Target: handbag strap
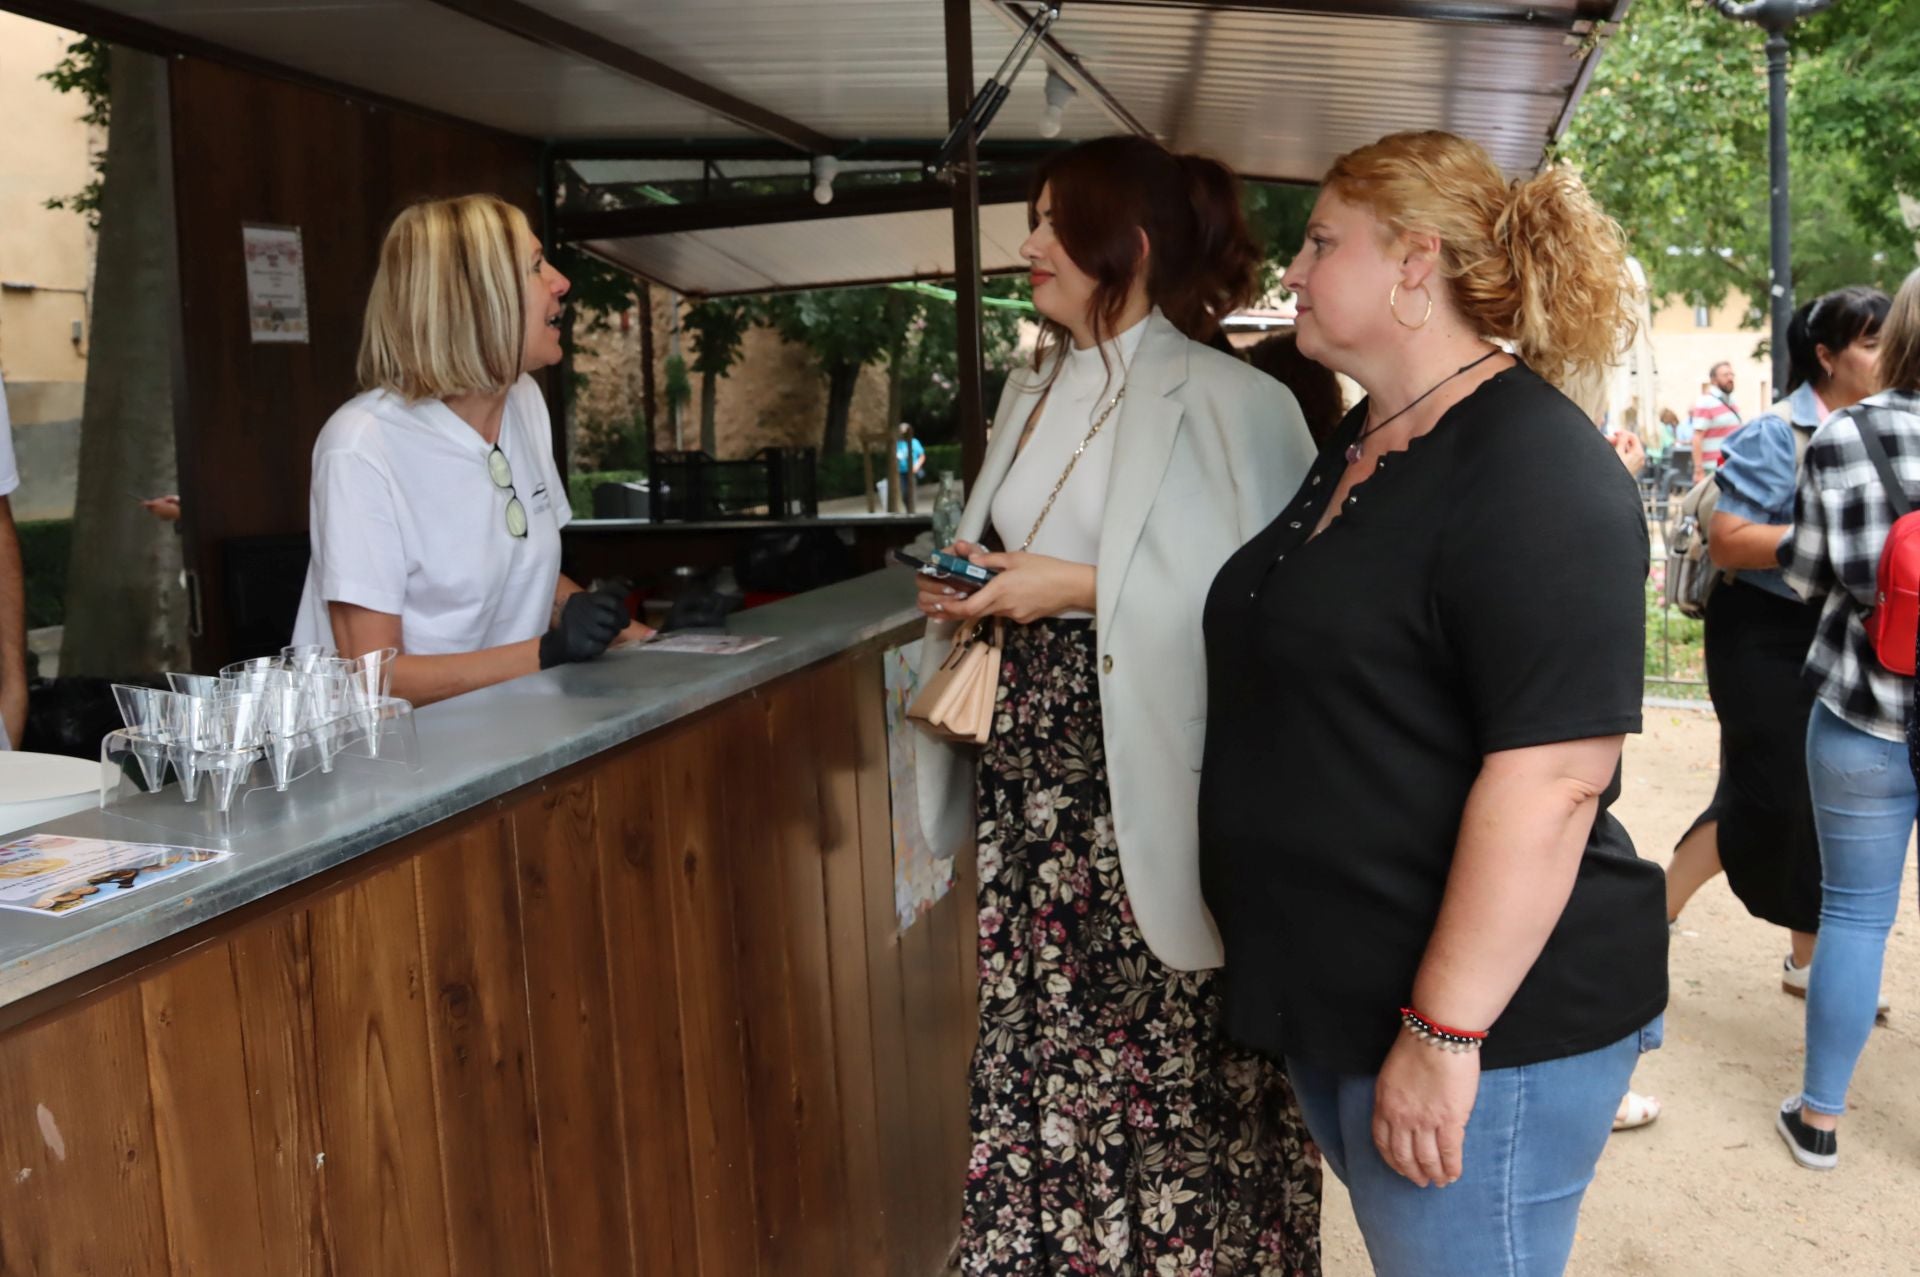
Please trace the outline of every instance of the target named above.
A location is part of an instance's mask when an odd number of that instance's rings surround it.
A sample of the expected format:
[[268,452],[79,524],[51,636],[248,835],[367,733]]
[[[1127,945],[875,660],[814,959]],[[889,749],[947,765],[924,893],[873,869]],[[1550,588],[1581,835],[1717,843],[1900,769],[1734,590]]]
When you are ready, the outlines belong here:
[[1856,406],[1844,410],[1855,422],[1862,444],[1877,472],[1897,518],[1903,517],[1912,512],[1913,506],[1907,496],[1869,414],[1860,412]]
[[[1072,454],[1020,547],[1021,552],[1029,551],[1037,535],[1081,457],[1097,436],[1126,394],[1127,383],[1123,367],[1123,379],[1120,387],[1093,421],[1086,435]],[[1030,426],[1044,406],[1051,387],[1042,397],[1029,420]]]

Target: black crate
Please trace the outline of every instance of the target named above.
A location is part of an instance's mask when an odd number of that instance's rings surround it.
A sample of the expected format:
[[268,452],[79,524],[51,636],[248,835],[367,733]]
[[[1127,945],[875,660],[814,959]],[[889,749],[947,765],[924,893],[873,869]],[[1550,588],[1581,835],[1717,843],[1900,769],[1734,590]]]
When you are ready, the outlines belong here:
[[720,461],[703,452],[652,452],[649,461],[649,517],[653,522],[791,519],[818,515],[815,450],[768,447],[746,460]]

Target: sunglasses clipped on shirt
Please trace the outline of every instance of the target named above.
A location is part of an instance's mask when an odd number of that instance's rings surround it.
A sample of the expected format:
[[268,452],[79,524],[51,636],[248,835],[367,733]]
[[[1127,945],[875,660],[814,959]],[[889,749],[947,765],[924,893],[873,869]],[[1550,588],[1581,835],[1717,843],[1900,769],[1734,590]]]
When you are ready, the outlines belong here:
[[525,509],[515,490],[510,464],[504,452],[496,442],[488,455],[487,463],[490,476],[496,487],[507,491],[511,495],[505,510],[506,529],[515,539],[524,539],[528,534],[528,521]]

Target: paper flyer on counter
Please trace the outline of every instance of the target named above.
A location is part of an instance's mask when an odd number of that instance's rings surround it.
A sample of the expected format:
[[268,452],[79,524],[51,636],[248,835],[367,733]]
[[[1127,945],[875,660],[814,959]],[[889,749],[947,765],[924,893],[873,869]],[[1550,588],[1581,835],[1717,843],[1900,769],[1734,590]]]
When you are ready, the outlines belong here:
[[777,641],[774,636],[742,635],[723,633],[677,632],[613,650],[644,652],[668,652],[710,655],[738,655]]
[[229,852],[207,848],[114,841],[45,834],[32,834],[0,842],[0,908],[40,913],[72,914],[228,858]]

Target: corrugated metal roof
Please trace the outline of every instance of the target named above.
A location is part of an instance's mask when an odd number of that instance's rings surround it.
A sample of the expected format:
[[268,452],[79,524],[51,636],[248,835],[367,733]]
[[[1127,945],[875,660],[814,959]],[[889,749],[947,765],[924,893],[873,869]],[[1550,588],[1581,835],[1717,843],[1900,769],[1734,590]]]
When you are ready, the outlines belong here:
[[[950,278],[954,274],[953,223],[948,211],[932,210],[589,241],[584,246],[602,258],[678,291],[704,295],[764,292],[815,284],[850,284]],[[980,218],[983,271],[994,273],[1021,268],[1017,250],[1028,234],[1024,203],[982,206]],[[795,269],[804,262],[804,275]]]
[[[103,12],[321,79],[536,139],[630,144],[631,150],[726,144],[761,137],[857,154],[859,142],[930,143],[947,130],[942,0],[222,0],[94,0],[62,17],[67,0],[0,0],[84,30]],[[1619,17],[1624,0],[1066,0],[1049,49],[1027,66],[987,136],[996,143],[1040,138],[1048,60],[1084,87],[1065,112],[1063,138],[1099,136],[1129,116],[1175,147],[1210,152],[1252,176],[1312,182],[1339,153],[1396,129],[1441,126],[1480,140],[1511,172],[1536,168],[1592,57],[1591,24]],[[948,223],[939,210],[596,242],[596,250],[676,287],[705,292],[952,271]],[[974,0],[975,80],[996,69],[1030,0]],[[989,265],[1009,265],[1025,222],[1000,209]]]

